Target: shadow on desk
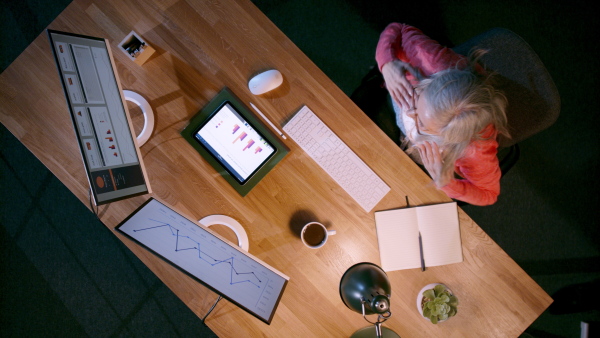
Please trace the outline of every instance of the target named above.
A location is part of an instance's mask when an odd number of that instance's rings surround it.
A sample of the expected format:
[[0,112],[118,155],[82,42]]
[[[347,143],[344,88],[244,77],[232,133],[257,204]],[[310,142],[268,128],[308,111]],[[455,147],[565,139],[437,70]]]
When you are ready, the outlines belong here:
[[300,238],[301,231],[305,224],[312,222],[320,222],[328,228],[329,228],[330,223],[325,223],[320,220],[318,220],[316,216],[311,211],[307,210],[299,210],[295,212],[290,220],[289,225],[291,231],[296,237]]

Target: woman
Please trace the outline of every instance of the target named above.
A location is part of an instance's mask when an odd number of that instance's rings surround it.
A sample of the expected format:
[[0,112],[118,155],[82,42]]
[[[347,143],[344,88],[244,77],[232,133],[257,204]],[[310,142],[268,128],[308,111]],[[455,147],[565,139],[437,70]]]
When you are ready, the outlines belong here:
[[498,146],[496,138],[499,133],[509,137],[505,112],[506,98],[489,84],[489,78],[483,75],[482,69],[476,65],[477,58],[482,55],[481,51],[474,53],[474,58],[469,60],[425,36],[421,31],[408,25],[392,23],[382,33],[376,50],[376,58],[394,105],[398,125],[405,136],[405,140],[410,146],[407,151],[417,161],[421,161],[433,180],[436,186],[452,198],[476,205],[489,205],[495,203],[499,194],[501,172],[496,154]]

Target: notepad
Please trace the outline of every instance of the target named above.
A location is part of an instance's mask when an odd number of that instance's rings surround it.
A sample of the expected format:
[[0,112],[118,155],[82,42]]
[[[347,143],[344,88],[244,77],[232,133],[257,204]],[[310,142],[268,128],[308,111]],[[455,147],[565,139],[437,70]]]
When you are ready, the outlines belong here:
[[455,202],[441,204],[380,211],[375,212],[375,218],[382,270],[389,271],[417,268],[421,268],[419,241],[419,232],[421,233],[425,266],[430,267],[463,262],[462,248],[457,206]]

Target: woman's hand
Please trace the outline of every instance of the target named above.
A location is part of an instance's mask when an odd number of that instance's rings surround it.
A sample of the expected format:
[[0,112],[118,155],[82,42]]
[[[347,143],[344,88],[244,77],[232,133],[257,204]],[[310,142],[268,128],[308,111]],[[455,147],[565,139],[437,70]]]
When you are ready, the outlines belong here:
[[442,173],[442,154],[436,142],[429,142],[427,141],[420,144],[416,145],[421,157],[422,162],[426,169],[429,173],[437,187],[440,188],[448,182],[451,177],[452,173],[446,174]]
[[419,72],[409,64],[400,60],[396,60],[386,63],[382,68],[382,73],[388,90],[393,99],[398,103],[403,110],[407,110],[413,108],[412,105],[413,86],[406,78],[406,71],[409,71],[416,78],[420,78]]

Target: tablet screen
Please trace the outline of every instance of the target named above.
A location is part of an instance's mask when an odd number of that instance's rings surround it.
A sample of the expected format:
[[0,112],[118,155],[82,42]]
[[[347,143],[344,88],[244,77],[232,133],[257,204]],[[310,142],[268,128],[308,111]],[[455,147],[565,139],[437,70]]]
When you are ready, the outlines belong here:
[[194,138],[209,152],[217,159],[220,163],[240,184],[244,184],[255,173],[276,153],[276,148],[257,131],[235,108],[230,102],[226,101],[215,112],[194,134]]

